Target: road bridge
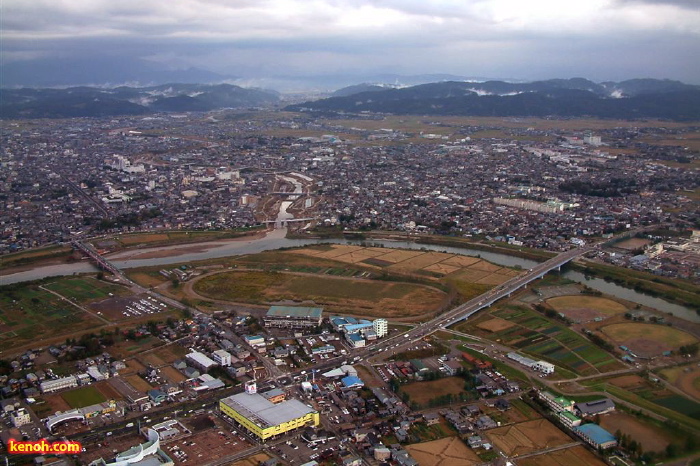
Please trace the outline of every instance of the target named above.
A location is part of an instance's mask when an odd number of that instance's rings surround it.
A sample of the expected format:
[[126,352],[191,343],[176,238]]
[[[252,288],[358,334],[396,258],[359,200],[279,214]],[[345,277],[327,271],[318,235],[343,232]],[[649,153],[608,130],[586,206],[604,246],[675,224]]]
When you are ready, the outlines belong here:
[[99,268],[107,271],[118,277],[126,279],[126,278],[120,270],[110,262],[99,254],[99,253],[92,245],[84,243],[80,241],[72,241],[71,244],[73,248],[79,250],[96,262],[96,263]]
[[592,247],[585,247],[564,252],[542,263],[538,264],[525,273],[511,279],[486,293],[463,304],[437,318],[441,327],[446,327],[465,319],[469,317],[482,309],[490,306],[497,301],[510,295],[521,288],[525,287],[530,283],[541,278],[554,269],[560,270],[562,266],[578,257],[582,256],[596,248]]

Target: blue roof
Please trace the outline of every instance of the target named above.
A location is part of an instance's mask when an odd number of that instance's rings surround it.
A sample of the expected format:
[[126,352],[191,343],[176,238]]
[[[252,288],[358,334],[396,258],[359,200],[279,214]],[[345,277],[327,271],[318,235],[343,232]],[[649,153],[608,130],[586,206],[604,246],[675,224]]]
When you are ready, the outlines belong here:
[[372,327],[374,325],[370,322],[368,323],[360,323],[356,324],[348,325],[345,326],[345,330],[350,333],[366,328]]
[[362,336],[358,334],[354,333],[349,335],[348,334],[348,338],[353,341],[358,342],[363,340]]
[[359,377],[355,376],[348,376],[342,379],[341,378],[342,383],[347,387],[358,386],[356,385],[363,386],[364,386],[364,383]]
[[583,424],[577,427],[575,427],[575,431],[580,432],[592,440],[598,445],[606,443],[612,441],[616,441],[616,438],[610,433],[598,425],[594,423],[590,423],[588,424]]

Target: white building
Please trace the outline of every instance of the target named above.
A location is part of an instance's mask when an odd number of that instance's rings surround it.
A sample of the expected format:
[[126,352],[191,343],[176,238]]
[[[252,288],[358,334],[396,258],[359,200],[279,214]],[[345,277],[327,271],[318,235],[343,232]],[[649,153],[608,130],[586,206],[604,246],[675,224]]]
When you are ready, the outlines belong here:
[[67,388],[78,387],[78,382],[75,376],[69,376],[63,378],[52,380],[46,380],[40,384],[40,389],[42,393],[48,393]]
[[194,351],[186,356],[186,359],[190,361],[197,367],[204,370],[208,370],[211,367],[217,365],[217,363],[201,352]]
[[545,374],[550,374],[554,373],[555,367],[554,365],[548,362],[544,361],[537,361],[532,367],[533,370],[539,371]]
[[11,417],[12,423],[15,427],[19,427],[31,423],[31,418],[29,412],[24,408],[19,408],[19,409],[11,412]]
[[224,350],[217,350],[212,353],[212,359],[220,365],[225,367],[231,365],[231,359],[232,355]]
[[388,333],[388,323],[386,319],[377,319],[373,321],[373,329],[377,337],[380,338],[386,336]]

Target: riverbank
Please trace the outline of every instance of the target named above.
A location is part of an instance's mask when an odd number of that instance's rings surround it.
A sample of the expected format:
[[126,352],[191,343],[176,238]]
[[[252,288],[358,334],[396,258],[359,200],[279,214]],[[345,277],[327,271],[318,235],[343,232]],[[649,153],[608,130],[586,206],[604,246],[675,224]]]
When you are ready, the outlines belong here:
[[586,275],[599,278],[650,296],[655,297],[690,308],[700,315],[700,289],[693,283],[679,279],[670,279],[639,271],[586,261],[585,265],[571,264],[569,267]]

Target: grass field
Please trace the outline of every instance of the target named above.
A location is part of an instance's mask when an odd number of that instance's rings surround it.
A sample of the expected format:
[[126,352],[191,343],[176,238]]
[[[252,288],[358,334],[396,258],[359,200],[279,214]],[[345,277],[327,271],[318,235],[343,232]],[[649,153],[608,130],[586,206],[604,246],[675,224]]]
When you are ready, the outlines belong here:
[[46,290],[42,289],[39,284],[22,284],[0,287],[0,350],[9,349],[46,338],[87,330],[99,326],[103,323],[94,317]]
[[636,353],[653,356],[659,355],[664,351],[677,349],[681,346],[691,344],[698,341],[695,337],[688,333],[668,326],[653,324],[630,322],[621,323],[608,325],[602,328],[603,334],[619,345],[624,345],[628,347]]
[[116,285],[101,281],[91,277],[65,278],[48,284],[44,287],[60,294],[60,295],[80,303],[84,303],[106,298],[111,295],[119,295],[130,294],[129,290],[121,286]]
[[202,278],[195,283],[194,292],[211,299],[262,304],[284,300],[303,301],[311,300],[317,304],[337,311],[344,309],[370,316],[401,317],[417,316],[437,311],[445,303],[446,295],[436,288],[409,283],[382,281],[360,280],[352,278],[302,275],[274,272],[251,272],[225,272]]
[[61,396],[71,408],[77,409],[107,401],[104,395],[94,386],[85,386],[87,387],[78,388],[61,394]]
[[464,390],[465,383],[464,379],[457,377],[446,377],[434,381],[414,382],[401,386],[401,391],[407,393],[410,397],[411,401],[423,405],[431,400],[448,394],[457,395]]
[[589,321],[598,318],[613,316],[627,312],[627,308],[623,305],[610,299],[592,296],[580,295],[564,296],[551,298],[546,301],[553,309],[565,315],[575,321]]

